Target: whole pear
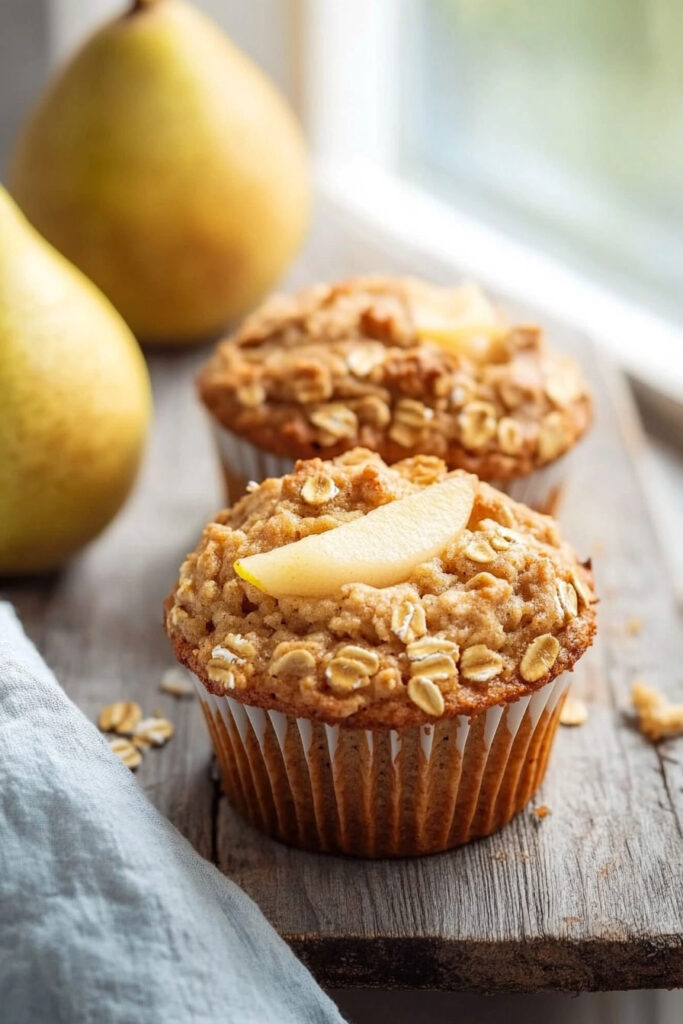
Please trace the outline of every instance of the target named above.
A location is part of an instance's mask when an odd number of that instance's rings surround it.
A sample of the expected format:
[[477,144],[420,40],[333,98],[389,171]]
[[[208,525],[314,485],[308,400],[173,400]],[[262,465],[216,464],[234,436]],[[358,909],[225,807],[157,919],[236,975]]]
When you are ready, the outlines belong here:
[[0,187],[0,574],[24,574],[56,568],[107,525],[125,499],[137,473],[152,405],[147,370],[137,342],[120,316],[94,285],[38,235],[5,192]]
[[287,105],[265,77],[210,20],[181,0],[138,0],[127,14],[104,26],[81,49],[47,89],[19,139],[11,167],[11,191],[36,228],[104,291],[136,334],[145,341],[200,341],[249,308],[278,278],[298,248],[308,220],[309,186],[306,154],[298,126]]

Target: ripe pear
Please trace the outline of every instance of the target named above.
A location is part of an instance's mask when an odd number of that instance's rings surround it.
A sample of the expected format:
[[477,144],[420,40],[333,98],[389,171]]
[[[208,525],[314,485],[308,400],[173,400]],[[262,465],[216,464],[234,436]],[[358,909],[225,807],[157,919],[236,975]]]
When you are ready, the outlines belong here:
[[104,295],[36,233],[5,191],[0,187],[0,575],[28,573],[56,568],[105,526],[121,506],[136,476],[151,410],[149,382],[145,363],[135,338]]
[[138,0],[127,14],[104,26],[81,49],[47,89],[19,139],[11,166],[11,191],[36,228],[104,291],[136,334],[145,341],[182,342],[203,340],[252,306],[283,272],[302,240],[308,218],[309,192],[307,161],[300,131],[289,108],[267,79],[210,20],[180,0]]

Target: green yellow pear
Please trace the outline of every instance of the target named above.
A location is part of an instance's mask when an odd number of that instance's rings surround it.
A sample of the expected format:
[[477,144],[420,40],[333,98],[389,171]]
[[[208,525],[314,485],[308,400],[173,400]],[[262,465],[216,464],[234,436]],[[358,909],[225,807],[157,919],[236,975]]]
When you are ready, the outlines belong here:
[[58,567],[109,522],[126,498],[138,470],[152,405],[147,370],[136,340],[115,310],[94,285],[38,235],[6,193],[0,187],[0,575],[33,573]]
[[182,0],[137,0],[129,12],[97,31],[49,86],[19,139],[11,166],[11,191],[36,228],[103,290],[136,334],[145,341],[182,342],[202,340],[251,307],[276,281],[300,245],[308,221],[309,185],[305,148],[293,114],[268,80],[212,22]]

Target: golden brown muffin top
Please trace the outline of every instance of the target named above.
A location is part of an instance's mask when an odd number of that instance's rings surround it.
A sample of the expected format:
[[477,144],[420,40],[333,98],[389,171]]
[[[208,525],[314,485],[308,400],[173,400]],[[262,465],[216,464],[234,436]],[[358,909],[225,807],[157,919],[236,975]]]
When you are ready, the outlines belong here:
[[531,693],[573,665],[591,643],[595,628],[591,571],[562,539],[557,522],[516,502],[487,484],[477,481],[473,508],[466,528],[436,557],[418,566],[403,583],[380,589],[353,582],[328,598],[272,597],[236,575],[233,562],[336,527],[449,476],[442,460],[421,455],[388,467],[378,455],[359,448],[332,461],[300,461],[289,476],[267,480],[206,526],[197,549],[184,561],[177,586],[166,602],[166,627],[178,659],[194,671],[210,692],[292,715],[371,728],[419,724],[459,714],[470,715]]
[[592,413],[591,397],[574,361],[550,350],[538,326],[508,325],[476,287],[440,288],[412,278],[366,277],[308,288],[293,296],[276,296],[251,315],[234,335],[221,342],[197,379],[201,397],[219,423],[267,451],[296,458],[333,457],[361,444],[379,453],[389,464],[412,454],[431,454],[444,459],[450,468],[464,468],[490,480],[520,476],[563,455],[587,429]]

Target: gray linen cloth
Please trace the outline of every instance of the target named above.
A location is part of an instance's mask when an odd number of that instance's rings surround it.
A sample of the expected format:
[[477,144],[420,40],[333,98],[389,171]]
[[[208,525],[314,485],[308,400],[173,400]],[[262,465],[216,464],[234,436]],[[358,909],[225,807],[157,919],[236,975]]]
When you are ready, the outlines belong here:
[[339,1012],[245,894],[198,855],[170,823],[151,805],[132,774],[113,756],[97,730],[68,699],[19,624],[11,605],[0,602],[0,1021],[9,1024],[56,1024],[122,1022],[126,1024],[212,1022],[243,1024],[329,1024],[342,1021]]

